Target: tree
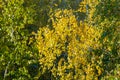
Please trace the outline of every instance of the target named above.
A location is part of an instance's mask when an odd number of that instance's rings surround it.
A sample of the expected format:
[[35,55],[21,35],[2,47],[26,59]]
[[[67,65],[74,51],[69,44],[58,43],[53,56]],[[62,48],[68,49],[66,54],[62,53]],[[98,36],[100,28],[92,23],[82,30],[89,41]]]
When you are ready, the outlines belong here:
[[12,0],[0,0],[0,64],[0,79],[7,80],[7,79],[12,80],[43,80],[73,80],[82,79],[91,80],[96,79],[94,80],[115,79],[119,79],[120,75],[118,74],[120,71],[120,60],[119,62],[120,56],[120,35],[119,31],[120,31],[119,27],[120,23],[119,6],[119,0],[72,0],[74,1],[68,0],[18,0],[20,1]]
[[[98,40],[99,40],[100,34],[99,30],[93,27],[86,25],[88,24],[83,24],[81,23],[79,27],[78,24],[78,23],[72,10],[67,10],[67,9],[62,11],[60,10],[56,11],[55,17],[56,19],[54,20],[53,18],[53,29],[51,30],[47,27],[40,28],[40,29],[37,36],[37,41],[38,45],[37,46],[39,51],[40,59],[40,63],[42,68],[42,72],[40,76],[50,74],[52,74],[48,77],[53,79],[64,80],[70,79],[68,80],[77,79],[98,79],[98,75],[99,77],[102,73],[102,69],[99,65],[101,64],[95,64],[94,61],[95,63],[94,59],[90,58],[95,54],[91,55],[93,51],[91,50],[98,49],[100,46]],[[96,58],[100,58],[97,56],[93,57]],[[95,44],[97,45],[94,45]]]
[[[120,75],[118,74],[120,70],[119,71],[120,65],[119,67],[120,61],[119,62],[120,56],[120,48],[119,50],[120,45],[119,41],[120,37],[119,35],[120,35],[119,31],[120,29],[119,27],[120,23],[120,17],[119,10],[120,10],[118,6],[120,5],[118,0],[101,0],[97,2],[97,5],[92,6],[91,10],[90,11],[91,14],[93,18],[91,18],[91,21],[89,21],[91,24],[99,28],[100,29],[104,30],[103,31],[101,35],[100,42],[102,45],[102,47],[98,50],[95,52],[101,54],[98,56],[103,56],[103,57],[102,61],[103,59],[102,65],[104,66],[102,66],[104,70],[102,77],[104,77],[101,79],[119,79],[120,77]],[[96,3],[92,3],[90,4],[94,4]]]
[[[31,40],[35,40],[31,37],[33,34],[28,32],[30,31],[26,28],[27,23],[28,24],[32,24],[34,19],[33,17],[35,16],[34,13],[34,9],[33,9],[30,7],[25,7],[24,4],[25,3],[24,0],[18,0],[20,1],[12,0],[2,0],[1,2],[2,8],[0,10],[1,10],[0,17],[1,15],[0,24],[0,58],[0,78],[5,80],[8,79],[13,79],[17,80],[26,79],[31,79],[31,73],[29,69],[32,67],[29,67],[33,64],[35,64],[35,69],[33,71],[35,70],[38,65],[37,60],[37,53],[36,55],[37,50],[34,45],[34,44],[35,43],[31,44],[33,41]],[[38,72],[36,71],[37,72],[33,74],[35,74]],[[38,67],[37,69],[39,69]]]
[[[48,76],[50,77],[49,78],[60,80],[67,79],[86,79],[90,80],[95,79],[115,79],[115,78],[119,79],[119,75],[117,75],[117,71],[119,74],[119,59],[120,57],[119,52],[120,54],[119,45],[119,31],[118,33],[119,27],[118,29],[119,23],[119,12],[118,14],[119,8],[116,6],[119,5],[117,0],[112,1],[99,1],[95,0],[94,2],[90,1],[91,2],[85,1],[81,2],[80,6],[77,10],[66,8],[61,9],[61,8],[54,10],[56,11],[51,13],[53,13],[53,15],[51,14],[52,25],[53,29],[49,29],[49,24],[45,27],[40,29],[37,36],[37,46],[39,51],[40,59],[40,63],[42,67],[42,72],[39,76],[44,76],[48,74],[52,74]],[[81,24],[81,20],[77,20],[78,16],[76,18],[76,14],[73,13],[76,11],[82,11],[87,14],[85,15],[86,19],[84,18]],[[116,14],[112,13],[112,10],[116,10]]]

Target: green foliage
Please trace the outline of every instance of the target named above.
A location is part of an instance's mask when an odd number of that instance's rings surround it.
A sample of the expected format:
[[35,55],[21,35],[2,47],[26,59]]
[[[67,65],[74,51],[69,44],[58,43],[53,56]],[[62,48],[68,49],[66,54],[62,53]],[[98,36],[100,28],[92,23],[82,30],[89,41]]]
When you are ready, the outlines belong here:
[[120,79],[120,48],[120,27],[119,0],[61,0],[0,0],[0,80],[51,80],[49,79],[56,80],[96,80],[109,80]]
[[7,79],[23,80],[24,79],[31,79],[31,75],[28,73],[30,73],[28,69],[29,65],[33,64],[31,63],[36,63],[37,65],[37,53],[36,55],[37,50],[33,47],[35,47],[34,44],[32,44],[29,46],[28,46],[30,41],[29,39],[31,38],[32,34],[26,29],[25,28],[26,26],[24,25],[29,24],[33,24],[34,10],[28,8],[23,6],[24,2],[24,0],[20,0],[18,1],[14,0],[10,0],[6,1],[2,0],[1,4],[2,6],[1,16],[0,27],[0,34],[1,32],[0,39],[0,64],[1,68],[0,69],[0,76],[1,78],[6,80]]
[[120,26],[119,28],[120,22],[120,17],[119,10],[120,10],[118,6],[120,5],[118,0],[100,0],[94,7],[92,10],[94,14],[91,15],[93,15],[93,19],[90,19],[92,20],[88,22],[92,22],[92,25],[94,25],[100,29],[104,30],[103,31],[101,35],[100,42],[102,45],[101,49],[100,49],[95,53],[98,53],[98,51],[102,52],[101,56],[105,56],[102,59],[103,63],[102,66],[104,70],[102,77],[104,77],[101,79],[105,80],[103,79],[119,79],[120,77],[119,73],[120,71],[120,67],[118,67],[120,63],[119,58],[120,60]]

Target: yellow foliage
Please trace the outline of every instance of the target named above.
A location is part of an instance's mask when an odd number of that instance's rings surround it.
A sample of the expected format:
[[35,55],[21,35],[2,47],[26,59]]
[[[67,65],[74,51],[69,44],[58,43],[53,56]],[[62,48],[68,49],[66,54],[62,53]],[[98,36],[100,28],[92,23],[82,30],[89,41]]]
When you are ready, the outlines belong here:
[[[37,46],[39,51],[40,57],[40,64],[44,67],[43,70],[43,71],[48,70],[50,70],[54,76],[54,77],[58,77],[59,75],[60,80],[71,80],[82,79],[84,80],[85,78],[88,80],[97,79],[98,76],[101,75],[102,71],[97,65],[93,66],[89,63],[88,62],[88,58],[87,58],[90,53],[92,49],[96,49],[100,47],[100,45],[98,41],[100,36],[101,31],[94,27],[90,26],[87,25],[89,24],[84,23],[84,24],[80,22],[80,26],[77,25],[78,22],[77,21],[75,17],[75,15],[73,15],[72,10],[66,10],[60,11],[59,9],[57,13],[56,11],[55,17],[57,18],[56,22],[54,19],[53,22],[53,30],[51,30],[47,27],[40,28],[40,29],[37,36]],[[98,73],[95,72],[95,70],[98,70]],[[93,67],[95,67],[96,66],[96,68]]]

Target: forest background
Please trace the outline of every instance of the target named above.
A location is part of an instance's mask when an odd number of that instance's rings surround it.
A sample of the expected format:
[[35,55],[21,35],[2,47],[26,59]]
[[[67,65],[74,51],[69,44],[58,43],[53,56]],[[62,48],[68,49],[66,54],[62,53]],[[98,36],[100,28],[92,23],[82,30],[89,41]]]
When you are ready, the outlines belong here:
[[120,78],[120,0],[0,0],[0,80],[119,80]]

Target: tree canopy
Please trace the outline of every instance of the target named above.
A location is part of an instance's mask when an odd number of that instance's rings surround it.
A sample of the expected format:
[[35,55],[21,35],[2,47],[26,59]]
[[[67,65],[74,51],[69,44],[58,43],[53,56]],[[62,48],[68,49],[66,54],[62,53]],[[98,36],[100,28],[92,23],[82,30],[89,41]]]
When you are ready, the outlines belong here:
[[113,79],[120,80],[120,13],[120,4],[119,0],[62,0],[0,0],[0,79],[3,80],[115,80]]

